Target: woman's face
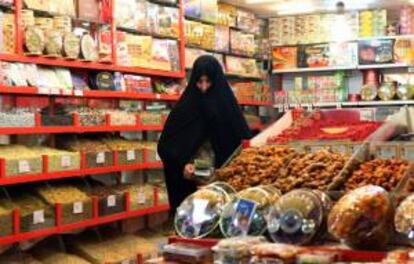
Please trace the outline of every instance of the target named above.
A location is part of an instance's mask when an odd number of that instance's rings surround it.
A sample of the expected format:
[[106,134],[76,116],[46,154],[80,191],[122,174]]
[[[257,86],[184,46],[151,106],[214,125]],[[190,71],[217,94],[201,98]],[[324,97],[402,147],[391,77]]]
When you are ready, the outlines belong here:
[[207,75],[202,75],[199,80],[198,80],[196,84],[198,89],[203,93],[205,93],[209,90],[211,86],[211,82]]

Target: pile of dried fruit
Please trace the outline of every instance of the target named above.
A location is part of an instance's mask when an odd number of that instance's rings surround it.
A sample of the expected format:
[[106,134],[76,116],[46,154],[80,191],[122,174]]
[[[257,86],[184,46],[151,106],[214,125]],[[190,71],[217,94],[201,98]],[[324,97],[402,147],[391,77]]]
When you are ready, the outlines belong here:
[[284,193],[299,188],[304,188],[315,189],[323,191],[327,190],[329,185],[333,182],[335,177],[339,174],[351,156],[347,154],[335,153],[326,150],[322,150],[314,153],[303,154],[299,154],[299,156],[292,160],[286,168],[282,170],[279,176],[275,180],[275,186]]
[[241,190],[252,186],[273,184],[279,175],[280,169],[297,154],[293,149],[287,147],[273,146],[264,146],[264,147],[244,149],[229,165],[216,171],[216,174],[219,180],[227,182],[237,190]]
[[407,161],[395,159],[388,159],[386,160],[376,159],[364,163],[360,165],[358,169],[354,171],[352,175],[348,180],[345,185],[346,190],[350,190],[370,184],[380,186],[389,191],[393,190],[398,184],[404,176],[408,168],[409,164]]

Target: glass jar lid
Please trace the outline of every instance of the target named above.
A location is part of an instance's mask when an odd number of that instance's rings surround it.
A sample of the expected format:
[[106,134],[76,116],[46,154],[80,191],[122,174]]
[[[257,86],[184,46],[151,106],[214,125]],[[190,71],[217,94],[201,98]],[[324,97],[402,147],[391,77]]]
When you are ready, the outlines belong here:
[[251,236],[258,236],[263,234],[266,230],[267,225],[266,216],[268,214],[270,207],[281,195],[280,191],[274,187],[270,186],[259,186],[255,187],[249,188],[238,193],[226,206],[220,220],[220,228],[224,237],[234,237],[250,235]]
[[294,244],[302,245],[310,242],[318,231],[322,224],[324,215],[324,207],[322,202],[316,193],[311,190],[303,189],[292,191],[282,196],[272,207],[268,216],[268,230],[271,237],[275,242]]

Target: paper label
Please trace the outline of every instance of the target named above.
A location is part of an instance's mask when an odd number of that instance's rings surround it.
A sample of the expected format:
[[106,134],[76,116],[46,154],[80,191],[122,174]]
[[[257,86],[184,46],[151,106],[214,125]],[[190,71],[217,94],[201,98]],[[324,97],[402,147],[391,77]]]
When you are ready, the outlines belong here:
[[[255,202],[248,200],[240,199],[237,204],[236,211],[236,212],[233,219],[233,225],[237,228],[233,231],[237,233],[233,234],[234,235],[238,234],[239,235],[247,236],[248,232],[250,228],[251,221],[255,213],[257,205]],[[238,233],[241,232],[241,234]]]
[[41,224],[45,222],[44,211],[45,210],[37,210],[39,211],[34,211],[33,216],[33,224]]
[[193,199],[193,214],[192,212],[193,223],[194,225],[198,225],[202,223],[209,218],[206,215],[205,211],[209,203],[209,200],[203,199]]
[[142,205],[146,204],[146,198],[145,193],[144,191],[140,191],[138,194],[138,204]]
[[162,98],[161,97],[161,95],[159,94],[155,94],[155,98],[158,99]]
[[126,154],[127,158],[127,161],[134,161],[136,159],[135,150],[128,150]]
[[115,195],[111,195],[107,197],[107,206],[110,207],[115,207],[116,205],[116,197]]
[[82,90],[75,90],[74,93],[75,96],[83,96],[84,95]]
[[97,164],[101,164],[105,163],[105,153],[103,152],[99,152],[101,153],[97,153],[96,158],[96,162]]
[[65,168],[70,167],[71,165],[71,157],[69,156],[62,156],[61,159],[61,166]]
[[26,160],[19,160],[18,165],[19,174],[20,173],[25,173],[30,172],[30,165],[28,161]]
[[79,214],[83,213],[83,202],[75,202],[73,205],[73,213],[75,214]]

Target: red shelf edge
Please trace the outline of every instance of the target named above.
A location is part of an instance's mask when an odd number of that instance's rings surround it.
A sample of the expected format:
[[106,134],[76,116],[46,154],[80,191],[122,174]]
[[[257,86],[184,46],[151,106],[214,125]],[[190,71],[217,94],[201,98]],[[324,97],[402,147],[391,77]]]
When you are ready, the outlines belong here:
[[0,56],[0,60],[12,62],[31,63],[44,65],[65,67],[72,68],[79,68],[95,70],[120,71],[119,72],[139,74],[145,75],[156,76],[168,77],[173,78],[185,78],[185,72],[181,71],[176,72],[163,70],[151,69],[129,66],[122,66],[101,62],[92,62],[76,60],[70,60],[62,58],[52,58],[41,56],[30,56],[14,54],[6,54],[2,53]]
[[125,212],[108,216],[101,217],[94,219],[90,219],[83,221],[66,225],[54,226],[55,227],[24,233],[20,233],[6,237],[0,237],[0,245],[3,245],[31,239],[49,236],[54,234],[58,234],[66,232],[73,230],[96,226],[108,223],[126,219],[136,217],[162,212],[168,211],[171,207],[168,205],[160,205],[135,211]]
[[86,168],[78,170],[72,171],[51,172],[47,173],[27,175],[21,176],[11,176],[0,178],[0,186],[3,186],[17,184],[33,182],[49,180],[61,179],[75,177],[81,177],[89,175],[115,172],[133,170],[159,169],[161,169],[163,166],[161,162],[156,162],[152,163],[141,163],[126,165],[121,165],[105,167],[95,168]]

